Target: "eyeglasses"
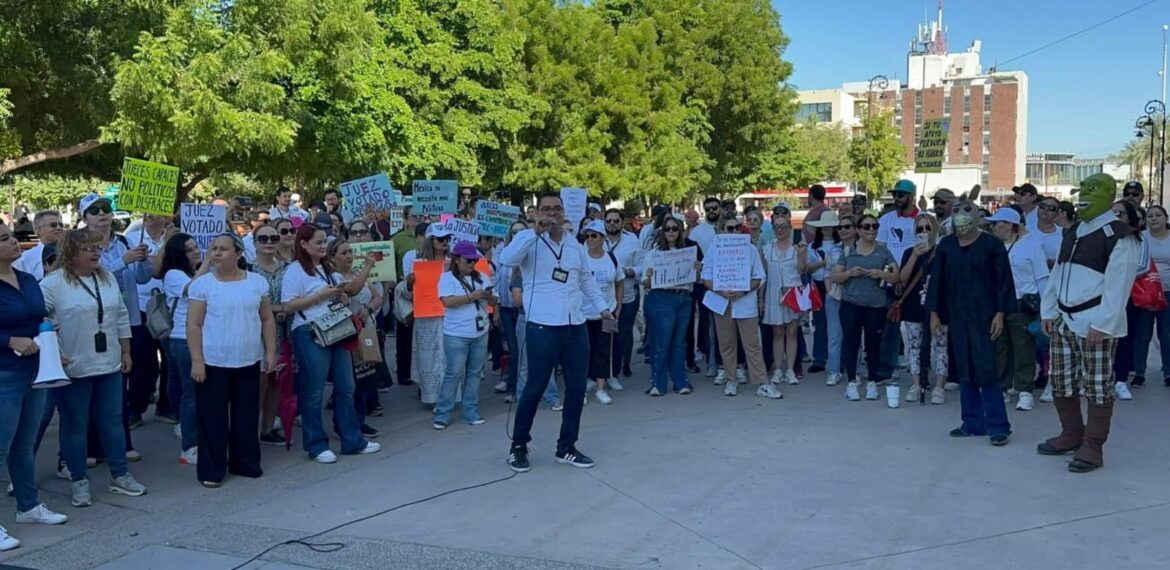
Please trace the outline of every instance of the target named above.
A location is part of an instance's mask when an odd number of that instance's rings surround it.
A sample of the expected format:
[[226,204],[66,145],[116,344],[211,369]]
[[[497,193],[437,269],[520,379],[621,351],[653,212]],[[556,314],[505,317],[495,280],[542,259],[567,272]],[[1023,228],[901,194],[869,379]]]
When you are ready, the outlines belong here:
[[79,248],[81,252],[88,253],[97,253],[101,251],[101,246],[97,245],[92,245]]
[[539,208],[540,212],[545,213],[556,213],[563,212],[564,208],[561,206],[543,206]]
[[291,235],[295,235],[296,231],[296,229],[290,228],[279,229],[279,234],[282,236]]
[[93,216],[104,214],[108,214],[112,213],[112,208],[108,205],[96,205],[90,207],[85,210],[85,214]]
[[681,231],[681,228],[676,226],[666,226],[668,227],[663,227],[663,231],[666,232],[677,232]]
[[1044,204],[1037,206],[1040,210],[1052,212],[1058,211],[1060,207],[1053,205],[1047,205]]
[[739,226],[737,225],[735,226],[728,226],[724,228],[725,232],[735,232],[739,230]]
[[369,235],[370,232],[367,230],[350,230],[348,235],[355,236],[365,236]]
[[265,235],[263,236],[255,236],[254,241],[259,244],[274,244],[279,243],[280,239],[279,236],[273,235]]
[[847,225],[841,225],[837,228],[840,230],[850,230],[854,229],[854,226],[850,224],[845,224]]
[[876,230],[880,227],[878,223],[866,223],[864,224],[860,224],[858,227],[863,230],[869,231]]

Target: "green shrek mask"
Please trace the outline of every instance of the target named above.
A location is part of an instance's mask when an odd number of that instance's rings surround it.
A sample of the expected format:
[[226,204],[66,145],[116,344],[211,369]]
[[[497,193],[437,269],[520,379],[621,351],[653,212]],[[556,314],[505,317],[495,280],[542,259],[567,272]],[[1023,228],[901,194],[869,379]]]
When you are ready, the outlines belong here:
[[1077,190],[1077,203],[1078,213],[1081,219],[1090,221],[1110,210],[1111,206],[1116,199],[1117,183],[1113,177],[1107,174],[1100,173],[1091,176],[1081,181],[1079,190]]

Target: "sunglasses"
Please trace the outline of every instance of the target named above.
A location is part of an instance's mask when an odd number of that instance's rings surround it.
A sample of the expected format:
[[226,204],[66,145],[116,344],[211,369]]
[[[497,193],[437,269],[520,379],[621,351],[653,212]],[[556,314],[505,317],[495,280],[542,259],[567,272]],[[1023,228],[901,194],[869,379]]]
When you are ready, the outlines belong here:
[[704,210],[708,212],[716,212],[720,210],[720,206],[714,206],[712,207],[704,207]]
[[606,218],[605,223],[621,223],[621,219],[607,219]]
[[99,205],[95,206],[91,206],[85,210],[85,214],[94,216],[104,214],[108,214],[112,213],[112,208],[107,205]]
[[667,226],[663,228],[664,233],[665,232],[677,232],[681,231],[681,228],[676,226]]
[[863,230],[869,231],[876,230],[880,227],[878,223],[867,223],[865,224],[860,224],[858,227]]
[[445,236],[443,237],[434,237],[435,240],[443,243],[447,243],[451,241],[451,236]]
[[1054,212],[1059,210],[1059,206],[1049,205],[1039,205],[1038,208],[1039,210]]
[[728,226],[724,228],[725,232],[735,232],[739,230],[739,226],[737,225],[735,226]]
[[602,237],[602,235],[598,233],[594,232],[589,232],[591,233],[588,233],[583,236],[585,240],[594,239],[598,239]]
[[851,230],[855,227],[851,224],[844,224],[846,225],[841,225],[837,228],[840,230]]
[[367,230],[350,230],[349,235],[354,236],[364,236],[369,235],[370,232]]
[[286,228],[284,229],[280,229],[278,233],[282,236],[291,235],[295,235],[296,231],[296,229],[290,228]]
[[1143,193],[1139,191],[1137,192],[1123,192],[1123,196],[1126,197],[1140,197]]
[[919,234],[929,233],[931,230],[931,228],[927,226],[924,226],[916,228],[916,233]]
[[263,236],[256,236],[254,239],[255,242],[259,244],[274,244],[279,243],[281,237],[274,235],[265,235]]

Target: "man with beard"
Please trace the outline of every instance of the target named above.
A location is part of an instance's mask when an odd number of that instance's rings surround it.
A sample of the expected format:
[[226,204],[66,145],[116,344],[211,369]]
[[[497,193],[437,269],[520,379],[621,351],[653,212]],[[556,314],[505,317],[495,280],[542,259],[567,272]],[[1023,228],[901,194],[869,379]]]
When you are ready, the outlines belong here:
[[953,205],[957,202],[957,198],[952,190],[945,188],[939,188],[932,198],[933,207],[932,211],[938,221],[939,229],[939,239],[953,233],[953,229],[951,217]]
[[[718,350],[713,350],[711,319],[711,311],[704,306],[701,301],[707,290],[701,282],[696,284],[691,294],[697,305],[698,323],[697,327],[698,337],[696,341],[697,349],[707,357],[707,368],[706,375],[713,378],[716,374],[715,354]],[[723,212],[720,200],[710,195],[703,201],[703,221],[691,229],[689,237],[692,241],[696,242],[705,258],[712,249],[715,239],[717,224],[721,221]]]
[[625,389],[616,377],[620,372],[625,378],[633,375],[630,369],[633,343],[633,330],[640,303],[640,293],[634,268],[640,266],[643,250],[639,245],[638,237],[631,233],[623,230],[623,217],[620,210],[613,207],[604,213],[605,242],[604,249],[616,259],[620,267],[624,269],[624,281],[622,307],[619,316],[619,325],[615,348],[611,354],[611,365],[609,383],[611,389],[619,391]]
[[1144,189],[1142,185],[1139,181],[1134,180],[1126,183],[1122,189],[1123,199],[1129,202],[1137,208],[1142,208],[1142,203],[1144,196]]
[[1030,183],[1026,183],[1013,189],[1014,203],[1020,207],[1025,219],[1025,224],[1028,230],[1032,231],[1036,229],[1038,215],[1037,206],[1039,199],[1038,189]]
[[[916,240],[914,225],[919,212],[914,203],[914,196],[916,192],[916,186],[912,181],[904,179],[898,181],[890,192],[893,196],[893,209],[880,217],[876,241],[888,248],[896,263],[900,263],[904,253],[915,246]],[[869,372],[871,380],[876,376],[878,382],[893,379],[900,349],[901,336],[899,324],[891,321],[887,323],[882,339],[880,370]],[[897,266],[891,270],[897,271]]]

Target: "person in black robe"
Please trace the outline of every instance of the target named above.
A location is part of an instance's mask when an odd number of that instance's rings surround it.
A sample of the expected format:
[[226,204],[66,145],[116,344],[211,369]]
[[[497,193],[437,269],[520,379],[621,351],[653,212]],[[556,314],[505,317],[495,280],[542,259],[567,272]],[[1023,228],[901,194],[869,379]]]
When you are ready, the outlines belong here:
[[1003,314],[1017,311],[1014,283],[1005,247],[1000,241],[978,229],[978,210],[969,202],[956,206],[954,223],[956,233],[945,237],[938,246],[931,269],[926,307],[931,314],[931,328],[936,331],[942,325],[948,326],[948,341],[954,357],[960,389],[962,425],[950,432],[951,437],[989,436],[992,444],[998,446],[1006,444],[1011,431],[1003,395],[999,385],[995,364],[996,338],[1003,332]]

